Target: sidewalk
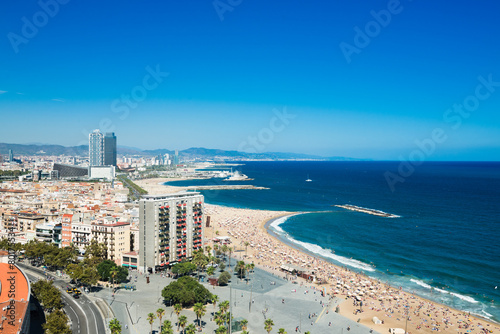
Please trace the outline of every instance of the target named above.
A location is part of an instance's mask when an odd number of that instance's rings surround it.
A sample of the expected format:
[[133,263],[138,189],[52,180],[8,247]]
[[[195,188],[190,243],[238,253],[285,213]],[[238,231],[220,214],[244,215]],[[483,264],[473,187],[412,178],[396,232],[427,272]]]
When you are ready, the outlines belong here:
[[[289,333],[294,333],[297,327],[303,332],[308,331],[312,333],[347,333],[348,325],[352,334],[364,333],[368,334],[370,329],[335,313],[335,308],[342,300],[321,297],[318,286],[294,284],[270,273],[256,268],[255,273],[251,274],[249,284],[233,275],[230,286],[222,287],[215,287],[202,283],[210,291],[219,296],[219,301],[230,300],[231,297],[234,318],[243,318],[248,320],[248,331],[252,333],[264,333],[264,322],[266,318],[270,318],[274,321],[273,332],[277,332],[278,328],[284,328]],[[150,275],[150,283],[146,284],[146,276],[132,270],[133,278],[137,274],[136,291],[118,290],[113,299],[109,288],[105,288],[94,295],[107,301],[111,307],[116,317],[122,323],[123,334],[130,333],[141,334],[150,332],[151,327],[147,320],[147,314],[151,312],[156,315],[156,310],[161,307],[165,310],[165,315],[162,320],[170,320],[175,328],[177,317],[171,306],[162,304],[161,290],[173,280],[157,274]],[[213,314],[219,307],[214,308],[212,304],[207,304],[207,313],[202,317],[203,333],[214,333],[217,326],[212,320]],[[187,316],[188,322],[197,325],[196,317],[193,311],[183,309],[181,315]],[[153,332],[158,334],[160,324],[157,318],[153,324]]]

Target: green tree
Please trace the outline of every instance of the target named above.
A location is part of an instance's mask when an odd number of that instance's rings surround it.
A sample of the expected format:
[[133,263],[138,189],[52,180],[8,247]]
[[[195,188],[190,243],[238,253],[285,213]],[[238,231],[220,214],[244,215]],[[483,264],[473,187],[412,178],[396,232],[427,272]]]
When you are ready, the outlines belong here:
[[223,326],[221,325],[225,324],[226,320],[225,314],[223,312],[219,311],[220,312],[215,312],[214,317],[214,319],[215,323],[219,326]]
[[231,255],[233,251],[233,247],[228,247],[227,250],[229,255],[228,266],[230,269],[231,267]]
[[205,248],[205,249],[207,253],[207,257],[211,258],[211,251],[212,249],[210,245],[207,245]]
[[240,322],[242,330],[245,330],[243,331],[247,330],[248,322],[248,320],[244,319],[242,320],[240,321],[242,322]]
[[[85,267],[80,278],[80,280],[82,283],[90,285],[91,287],[97,283],[99,279],[99,275],[96,267]],[[79,264],[83,266],[83,263]]]
[[46,310],[51,311],[55,309],[62,309],[61,292],[54,286],[52,281],[44,280],[40,280],[31,285],[31,289],[36,297],[44,307]]
[[228,252],[228,246],[224,244],[220,249],[221,250],[225,260],[226,257],[226,253]]
[[115,318],[109,322],[109,329],[110,329],[112,334],[120,334],[122,330],[122,327],[119,321]]
[[84,261],[85,265],[92,266],[96,266],[100,263],[106,259],[107,249],[106,245],[103,243],[98,243],[96,239],[92,239],[85,249],[85,254]]
[[246,272],[248,272],[248,276],[249,276],[247,280],[246,279],[247,284],[248,284],[250,277],[250,273],[252,268],[251,264],[246,264],[245,267]]
[[115,262],[110,260],[105,260],[100,263],[96,266],[99,275],[102,281],[106,281],[110,280],[111,274],[111,270],[115,268],[116,266]]
[[208,267],[206,271],[207,273],[207,275],[212,276],[213,276],[214,272],[215,274],[215,268],[213,266],[209,266],[211,267]]
[[75,280],[80,280],[83,274],[83,267],[85,267],[81,264],[77,264],[71,263],[66,267],[66,272],[71,279],[77,281]]
[[185,334],[195,334],[196,332],[196,328],[194,324],[189,324],[185,329]]
[[246,269],[244,261],[238,261],[236,266],[235,270],[240,278],[240,280],[244,278],[245,276]]
[[152,329],[153,324],[155,319],[156,319],[156,317],[154,313],[149,313],[147,317],[148,322],[150,323],[151,329],[151,334],[153,330]]
[[182,308],[182,304],[175,304],[174,307],[174,312],[176,313],[177,317],[177,323],[179,323],[179,319],[180,315],[181,312],[183,307]]
[[228,311],[230,306],[229,301],[226,300],[220,303],[219,304],[219,309],[222,314],[224,314]]
[[162,290],[162,296],[165,300],[173,303],[174,304],[180,303],[184,306],[189,306],[199,302],[203,304],[211,300],[212,294],[202,285],[195,279],[188,276],[184,276],[175,281],[172,282]]
[[204,254],[203,250],[199,249],[201,250],[195,252],[194,255],[192,262],[196,267],[198,271],[198,281],[199,279],[200,273],[200,269],[203,269],[208,263],[208,259]]
[[71,334],[72,332],[68,325],[68,317],[60,310],[55,310],[48,315],[46,319],[46,323],[41,326],[44,328],[46,334]]
[[161,328],[161,334],[173,334],[173,330],[171,322],[169,320],[165,320]]
[[278,331],[278,334],[287,334],[287,333],[284,328],[280,328]]
[[266,319],[264,323],[265,330],[269,333],[272,331],[272,326],[274,326],[274,324],[273,320],[269,319]]
[[118,269],[116,268],[112,268],[110,272],[110,274],[112,281],[113,291],[114,293],[114,289],[115,285],[114,285],[116,277],[118,276]]
[[214,307],[215,310],[216,305],[219,300],[219,299],[218,295],[214,295],[216,294],[212,295],[211,301]]
[[206,311],[206,307],[204,304],[200,303],[196,303],[193,308],[193,310],[196,315],[198,323],[199,328],[201,329],[201,318],[205,315]]
[[162,319],[165,314],[165,310],[161,308],[158,308],[156,312],[156,316],[157,316],[160,322],[160,330],[161,332]]
[[218,280],[219,285],[226,285],[228,284],[231,277],[231,274],[229,272],[225,271],[221,273]]
[[216,329],[215,333],[218,334],[227,334],[227,328],[224,326],[220,326]]
[[245,257],[247,254],[247,247],[251,244],[247,241],[244,242],[245,250]]
[[178,328],[179,330],[179,326],[183,328],[183,332],[187,324],[187,317],[185,315],[181,315],[179,318],[178,324]]
[[194,263],[188,262],[182,262],[174,265],[171,270],[173,274],[181,276],[188,275],[189,275],[197,269],[197,267]]

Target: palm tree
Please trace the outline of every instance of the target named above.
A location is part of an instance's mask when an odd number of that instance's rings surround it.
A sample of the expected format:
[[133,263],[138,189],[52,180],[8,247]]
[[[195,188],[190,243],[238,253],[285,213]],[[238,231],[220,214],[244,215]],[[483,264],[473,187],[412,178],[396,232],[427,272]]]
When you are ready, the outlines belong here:
[[201,249],[200,250],[195,252],[192,262],[192,263],[196,265],[198,272],[198,279],[199,281],[200,272],[200,268],[204,268],[208,262],[206,257]]
[[208,245],[205,247],[207,254],[207,255],[210,259],[211,255],[211,251],[212,249],[210,245]]
[[224,326],[220,326],[216,329],[215,333],[218,334],[226,334],[227,332],[227,328]]
[[228,246],[224,244],[223,246],[222,244],[221,250],[224,256],[225,259],[226,255],[226,254],[228,250]]
[[165,320],[163,323],[161,330],[161,334],[173,334],[173,331],[171,322],[169,320]]
[[165,310],[161,308],[159,308],[158,310],[157,308],[156,314],[160,322],[160,332],[161,330],[162,322],[162,318],[165,314]]
[[242,320],[241,320],[240,324],[243,331],[246,331],[247,330],[248,320],[244,319]]
[[303,334],[311,334],[309,333],[311,332],[307,331]]
[[177,322],[179,323],[179,317],[180,313],[182,310],[182,305],[180,304],[175,304],[174,306],[174,310],[177,316],[178,320]]
[[280,328],[278,331],[278,334],[287,334],[287,333],[284,328]]
[[212,294],[212,300],[211,300],[213,304],[214,308],[214,311],[216,306],[216,305],[219,300],[219,297],[218,296],[214,294],[213,296]]
[[229,258],[228,267],[231,268],[231,262],[230,264],[231,258],[231,254],[233,250],[233,249],[232,247],[228,247],[227,249],[229,254]]
[[194,324],[190,324],[186,327],[185,332],[185,334],[195,334],[196,332],[196,328]]
[[250,275],[251,265],[252,264],[246,264],[245,267],[246,271],[250,274],[247,276],[249,276],[247,280],[246,279],[248,285]]
[[225,322],[225,317],[224,313],[220,312],[216,312],[214,315],[214,319],[215,323],[219,326],[222,326]]
[[204,314],[205,316],[206,311],[206,307],[204,304],[200,303],[196,303],[193,308],[193,310],[195,313],[197,317],[198,323],[199,328],[201,329],[201,316],[202,318]]
[[240,280],[242,280],[245,274],[245,265],[244,261],[238,261],[237,264],[237,268],[236,268],[240,277]]
[[111,331],[112,334],[120,334],[122,329],[120,322],[115,318],[109,322],[109,327]]
[[222,314],[223,314],[228,310],[230,306],[229,301],[225,300],[227,301],[224,301],[220,303],[219,304],[219,309]]
[[271,332],[272,328],[272,326],[274,326],[273,320],[271,319],[266,319],[264,324],[265,326],[265,330],[269,333]]
[[154,313],[149,313],[147,317],[147,319],[151,326],[151,334],[152,332],[152,326],[156,317]]
[[245,257],[247,254],[247,247],[251,244],[247,241],[244,242],[245,250]]
[[211,276],[215,273],[215,269],[212,265],[211,267],[208,267],[206,271],[207,273],[207,275]]
[[179,328],[179,326],[183,328],[183,332],[187,324],[187,317],[184,315],[183,315],[179,317],[178,326],[178,330]]
[[114,280],[115,278],[118,274],[118,270],[117,268],[113,268],[110,272],[110,276],[112,277],[112,283],[113,295],[114,293]]

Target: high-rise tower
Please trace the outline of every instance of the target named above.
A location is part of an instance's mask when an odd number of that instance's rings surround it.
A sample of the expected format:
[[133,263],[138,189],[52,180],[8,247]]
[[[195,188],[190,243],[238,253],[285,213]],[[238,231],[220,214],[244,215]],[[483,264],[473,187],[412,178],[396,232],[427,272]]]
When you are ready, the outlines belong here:
[[104,165],[104,143],[103,134],[97,129],[89,134],[89,166],[100,166]]
[[112,132],[107,132],[104,138],[104,165],[108,166],[113,165],[111,166],[116,166],[117,164],[117,143],[115,134]]

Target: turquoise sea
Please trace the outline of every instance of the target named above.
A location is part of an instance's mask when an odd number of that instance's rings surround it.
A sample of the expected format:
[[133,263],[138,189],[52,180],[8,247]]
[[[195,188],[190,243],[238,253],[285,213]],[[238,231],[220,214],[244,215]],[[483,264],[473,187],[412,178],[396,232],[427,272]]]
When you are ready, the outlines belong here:
[[[289,243],[332,262],[366,274],[421,296],[500,322],[500,184],[500,162],[427,162],[415,168],[414,172],[391,189],[385,177],[386,171],[397,173],[400,162],[243,162],[237,169],[254,180],[250,181],[230,182],[230,184],[249,184],[271,188],[267,190],[225,190],[203,191],[207,203],[246,208],[311,212],[275,222],[269,227]],[[400,217],[386,218],[334,207],[343,203],[383,211]],[[229,184],[221,179],[170,182],[174,185],[196,185]]]

